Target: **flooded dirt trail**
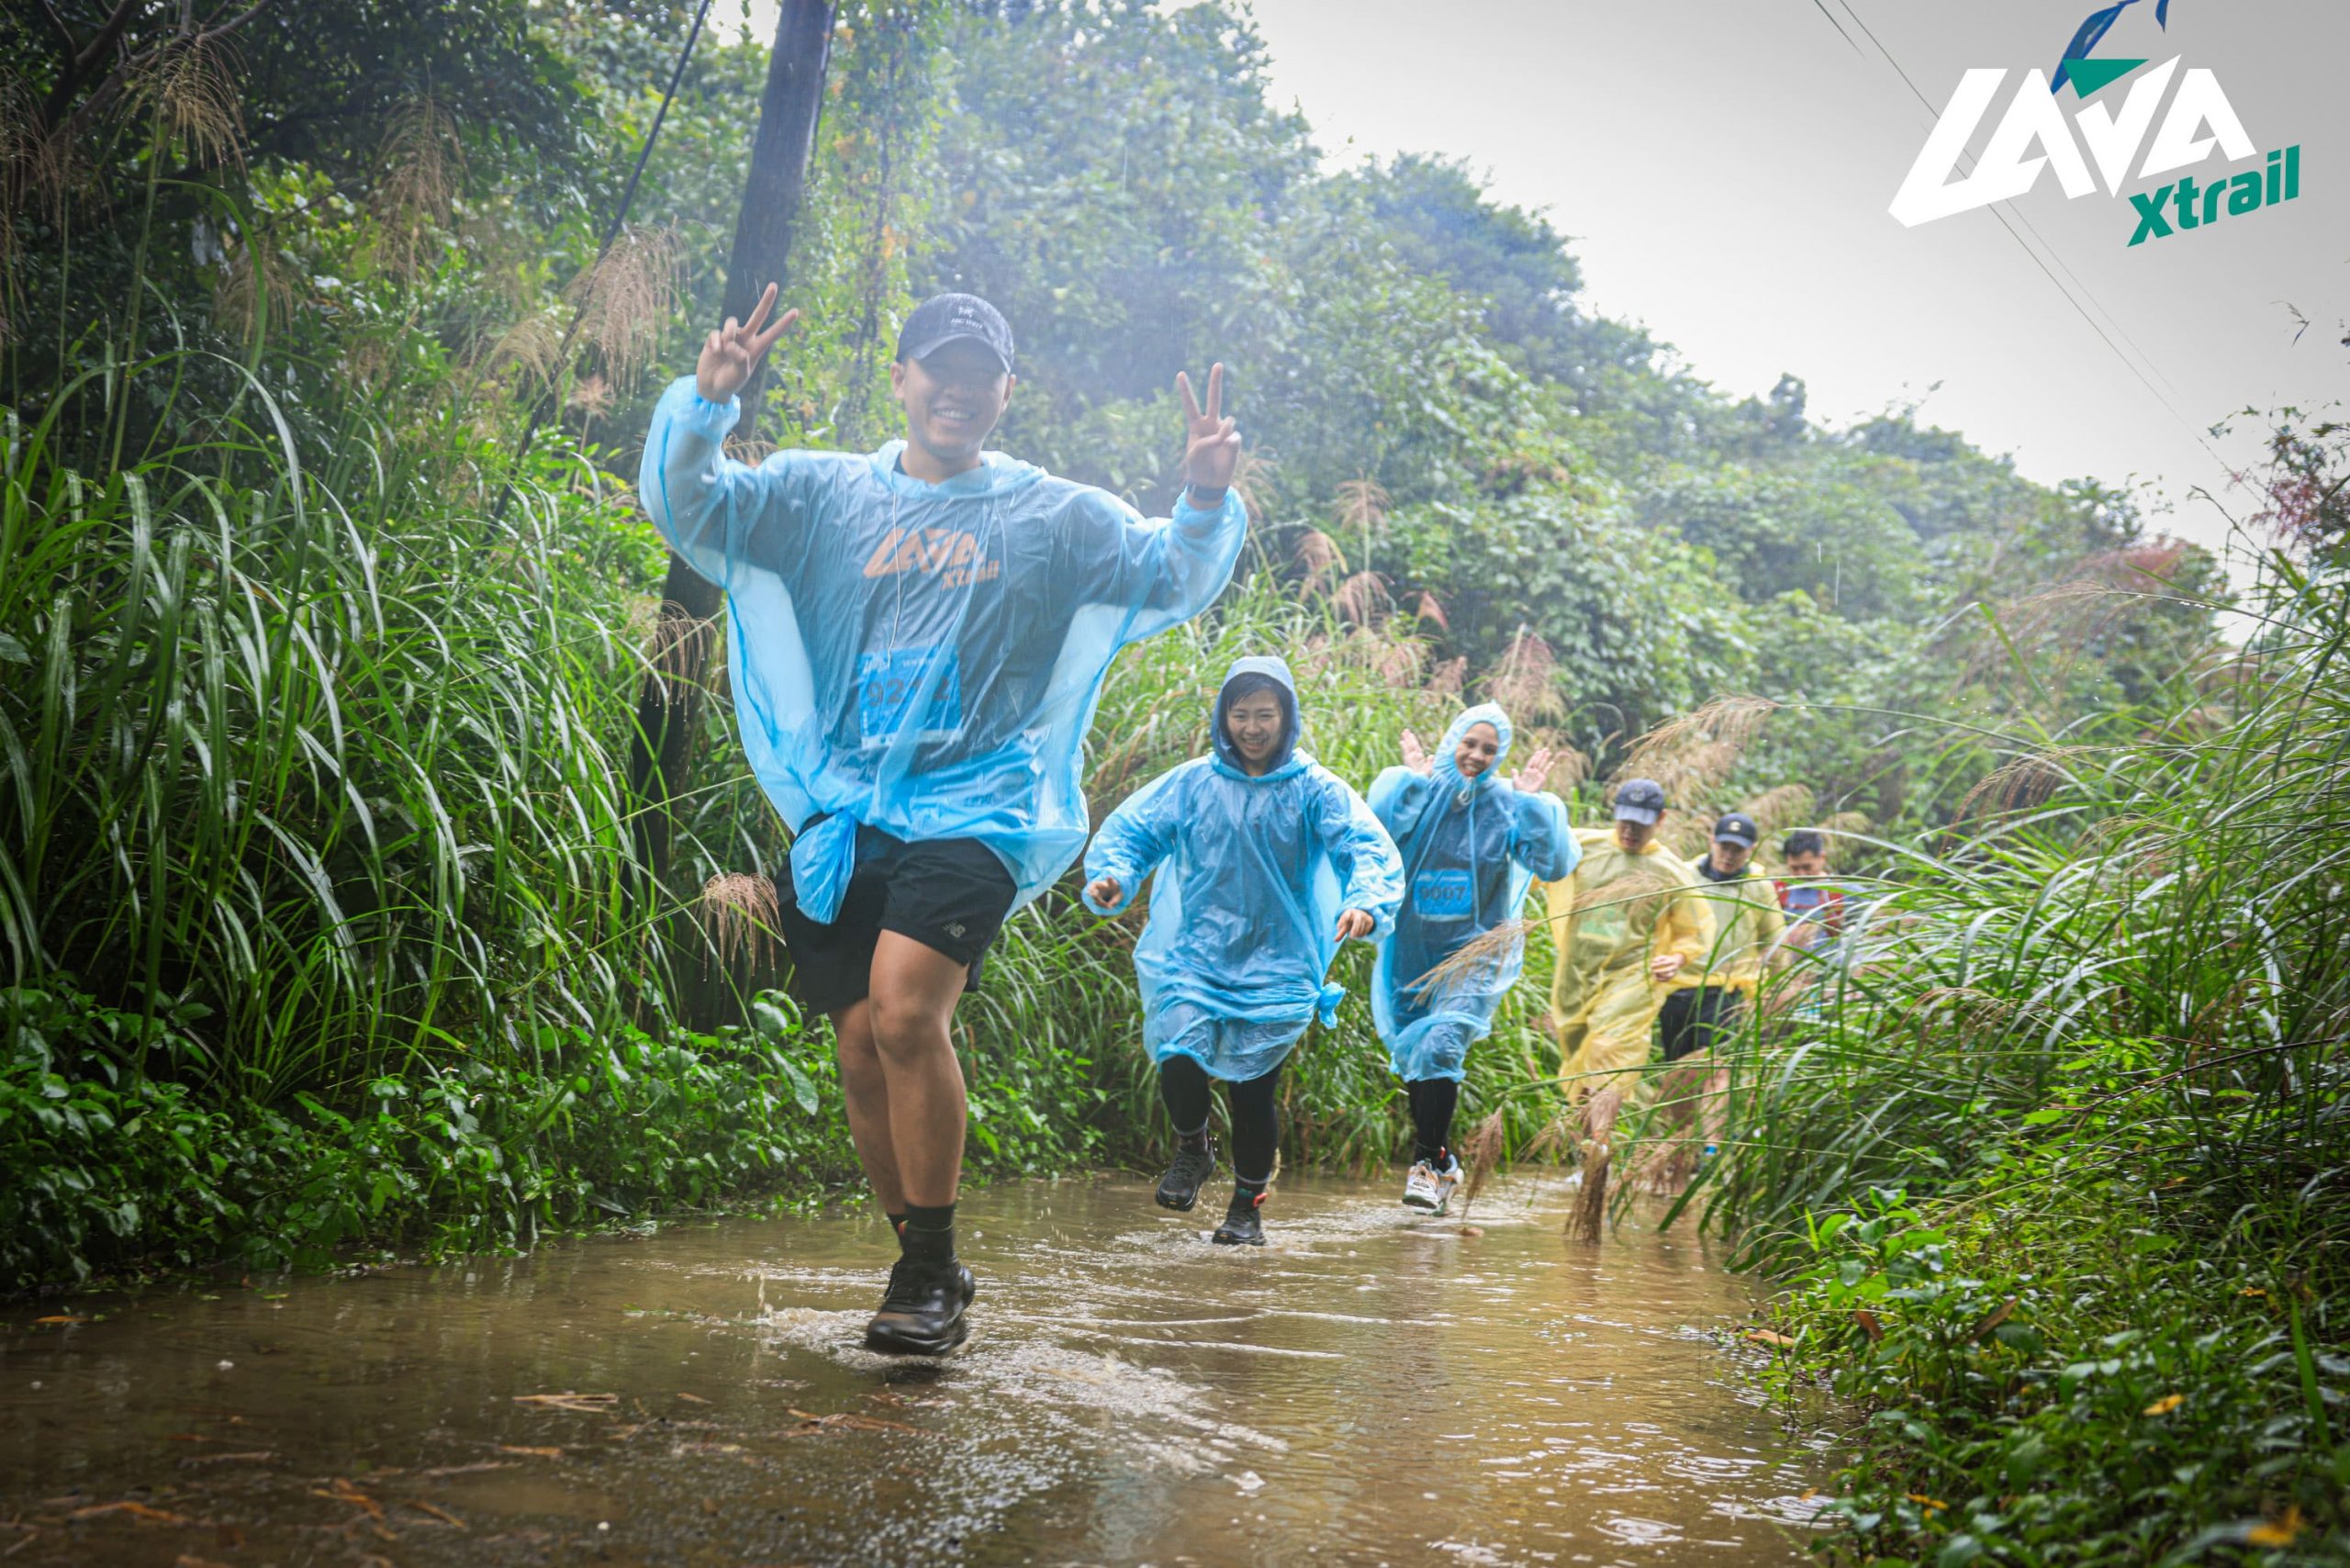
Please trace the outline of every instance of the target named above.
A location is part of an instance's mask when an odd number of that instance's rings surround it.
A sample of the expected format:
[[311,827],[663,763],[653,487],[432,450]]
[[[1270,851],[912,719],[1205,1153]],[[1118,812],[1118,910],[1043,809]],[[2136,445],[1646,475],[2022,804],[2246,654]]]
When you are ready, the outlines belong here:
[[530,1257],[330,1279],[90,1298],[0,1313],[0,1562],[21,1564],[1023,1563],[1769,1563],[1802,1562],[1818,1457],[1791,1443],[1710,1334],[1751,1310],[1754,1290],[1695,1238],[1628,1228],[1596,1249],[1561,1238],[1567,1193],[1556,1179],[1499,1183],[1463,1225],[1402,1209],[1396,1184],[1288,1177],[1275,1192],[1265,1249],[1207,1246],[1214,1214],[1163,1215],[1140,1178],[1008,1183],[966,1198],[960,1232],[980,1282],[972,1343],[944,1363],[889,1361],[856,1348],[894,1247],[878,1216],[716,1222],[551,1246]]

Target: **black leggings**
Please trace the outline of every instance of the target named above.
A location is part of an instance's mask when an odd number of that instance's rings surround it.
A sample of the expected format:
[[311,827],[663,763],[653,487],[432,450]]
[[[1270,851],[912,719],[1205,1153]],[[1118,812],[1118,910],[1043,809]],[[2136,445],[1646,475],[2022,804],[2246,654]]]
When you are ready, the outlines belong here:
[[1449,1150],[1451,1125],[1459,1099],[1460,1081],[1448,1078],[1406,1081],[1405,1088],[1415,1125],[1416,1149],[1415,1159],[1438,1165]]
[[[1276,1092],[1281,1071],[1279,1065],[1259,1078],[1226,1084],[1234,1171],[1237,1179],[1256,1183],[1270,1180],[1280,1142]],[[1203,1129],[1209,1120],[1212,1092],[1210,1076],[1194,1058],[1178,1054],[1160,1064],[1159,1083],[1163,1101],[1179,1135]]]

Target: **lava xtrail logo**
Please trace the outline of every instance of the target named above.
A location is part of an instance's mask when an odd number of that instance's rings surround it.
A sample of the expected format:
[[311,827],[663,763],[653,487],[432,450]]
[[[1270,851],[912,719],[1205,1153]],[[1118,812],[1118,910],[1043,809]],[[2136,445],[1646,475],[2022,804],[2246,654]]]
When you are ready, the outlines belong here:
[[991,581],[1001,575],[1001,560],[983,558],[978,537],[967,532],[944,529],[892,529],[869,557],[861,575],[874,578],[918,569],[940,575],[945,588],[958,588],[972,583]]
[[[2051,167],[2068,199],[2093,195],[2101,180],[2109,197],[2163,175],[2180,176],[2156,187],[2128,193],[2135,224],[2127,244],[2164,239],[2300,196],[2301,148],[2296,144],[2261,153],[2210,69],[2180,67],[2180,56],[2147,68],[2144,59],[2097,59],[2087,53],[2131,0],[2124,0],[2085,22],[2053,82],[2038,68],[2025,72],[1974,169],[1962,179],[1950,177],[2010,73],[2003,67],[1967,70],[1888,209],[1907,228],[2027,194]],[[2185,172],[2217,157],[2225,165],[2253,165],[2202,181]],[[2069,80],[2080,106],[2068,119],[2058,94]],[[2163,0],[2157,14],[2165,24],[2168,0]]]

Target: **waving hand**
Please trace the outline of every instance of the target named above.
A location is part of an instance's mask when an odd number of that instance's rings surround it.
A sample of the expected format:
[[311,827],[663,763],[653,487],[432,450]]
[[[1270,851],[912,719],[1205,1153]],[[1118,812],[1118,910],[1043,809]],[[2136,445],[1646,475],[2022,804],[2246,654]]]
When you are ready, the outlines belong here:
[[1403,765],[1412,771],[1425,775],[1432,771],[1433,760],[1427,752],[1423,743],[1414,731],[1407,727],[1401,734],[1401,750]]
[[1513,780],[1516,791],[1523,793],[1536,793],[1541,790],[1554,763],[1554,755],[1551,748],[1544,746],[1538,749]]

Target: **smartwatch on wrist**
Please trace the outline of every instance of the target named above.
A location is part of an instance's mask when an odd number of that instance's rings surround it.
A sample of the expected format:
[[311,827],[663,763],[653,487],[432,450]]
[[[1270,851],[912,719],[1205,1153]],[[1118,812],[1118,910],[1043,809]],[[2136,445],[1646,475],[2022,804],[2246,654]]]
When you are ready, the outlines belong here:
[[1228,490],[1226,487],[1210,488],[1194,484],[1186,484],[1186,498],[1196,510],[1216,510],[1221,509]]

